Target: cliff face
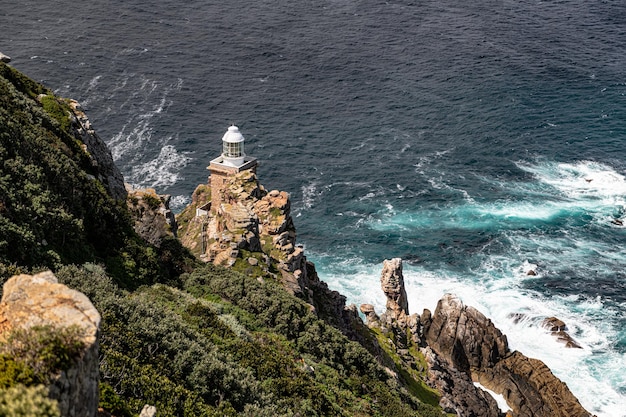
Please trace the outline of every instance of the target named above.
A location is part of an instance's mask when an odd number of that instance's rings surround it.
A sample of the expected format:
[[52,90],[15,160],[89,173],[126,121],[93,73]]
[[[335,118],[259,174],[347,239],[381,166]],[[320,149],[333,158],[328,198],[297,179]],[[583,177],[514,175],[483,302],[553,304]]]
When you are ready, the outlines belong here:
[[154,189],[127,189],[128,197],[127,202],[128,208],[134,220],[134,229],[137,234],[154,246],[160,247],[164,237],[177,237],[177,225],[175,217],[169,206],[170,195],[158,195]]
[[328,288],[327,284],[320,280],[313,264],[307,261],[302,247],[296,243],[296,231],[290,211],[291,205],[288,193],[276,190],[268,191],[259,183],[256,174],[251,171],[244,171],[229,178],[223,188],[219,207],[211,207],[211,195],[216,192],[207,184],[200,185],[193,194],[192,202],[178,217],[181,242],[202,260],[229,267],[249,275],[257,276],[260,280],[271,278],[279,281],[288,292],[308,302],[313,310],[353,338],[358,338],[359,331],[354,330],[357,315],[355,306],[346,307],[344,296]]
[[[49,271],[33,275],[24,275],[14,276],[5,283],[2,299],[0,303],[0,341],[12,341],[11,334],[17,331],[28,331],[32,329],[50,329],[54,332],[63,332],[63,329],[74,329],[76,338],[70,341],[80,347],[70,359],[61,369],[53,369],[53,374],[42,376],[49,379],[48,386],[51,398],[57,400],[60,412],[63,417],[90,417],[96,415],[98,403],[98,384],[99,376],[98,343],[100,320],[100,315],[86,296],[59,283],[54,275]],[[27,366],[33,366],[33,357],[39,357],[38,352],[32,352],[18,345],[11,348],[16,360],[24,360]],[[32,346],[37,346],[36,341],[30,340]],[[68,347],[59,345],[60,350]],[[48,350],[53,349],[47,345]]]
[[119,169],[114,163],[111,152],[104,141],[100,138],[92,127],[89,119],[78,102],[74,100],[67,100],[71,111],[70,116],[72,132],[78,138],[82,141],[84,145],[83,149],[88,155],[92,165],[97,173],[97,177],[103,184],[111,196],[118,201],[125,201],[127,194],[124,183],[124,179]]
[[115,256],[129,234],[128,217],[119,204],[126,196],[121,174],[113,162],[111,154],[102,140],[95,134],[88,120],[75,101],[58,98],[49,90],[0,61],[0,237],[0,280],[4,280],[13,274],[34,266],[53,269],[62,263],[78,263]]

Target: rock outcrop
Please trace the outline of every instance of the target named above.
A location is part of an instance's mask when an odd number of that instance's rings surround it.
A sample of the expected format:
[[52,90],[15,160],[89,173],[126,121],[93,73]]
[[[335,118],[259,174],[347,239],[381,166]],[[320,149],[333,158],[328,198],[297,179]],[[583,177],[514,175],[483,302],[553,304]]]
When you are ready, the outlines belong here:
[[11,59],[8,55],[6,55],[1,52],[0,53],[0,62],[8,63],[12,60]]
[[[180,225],[180,237],[182,244],[202,260],[230,267],[261,279],[272,278],[280,282],[287,291],[309,303],[312,310],[342,331],[353,340],[361,340],[362,323],[355,306],[346,306],[346,297],[328,288],[327,284],[320,280],[313,264],[307,261],[302,247],[296,243],[296,231],[291,214],[291,202],[287,192],[275,190],[268,191],[259,183],[255,171],[245,170],[225,179],[221,190],[213,190],[209,184],[199,185],[194,192],[191,203],[177,218]],[[212,196],[220,191],[219,207],[212,207]]]
[[568,348],[575,348],[582,349],[582,347],[579,343],[574,340],[572,336],[568,333],[566,324],[561,320],[555,317],[548,317],[543,320],[542,325],[545,328],[550,331],[552,335],[556,337],[558,341],[562,343]]
[[383,268],[380,279],[382,289],[387,298],[386,309],[387,307],[387,314],[391,314],[391,317],[396,320],[401,319],[408,315],[408,300],[404,284],[404,280],[402,270],[402,261],[399,257],[392,259],[383,261]]
[[[405,292],[399,260],[386,261],[380,281],[387,298],[387,310],[379,319],[371,305],[361,305],[361,311],[366,315],[369,326],[383,328],[392,332],[396,341],[401,341],[403,334],[411,333],[413,342],[422,346],[421,351],[428,363],[428,382],[442,394],[440,405],[448,412],[453,412],[460,416],[502,416],[493,398],[482,390],[474,386],[473,382],[478,382],[487,388],[503,396],[511,409],[510,416],[515,417],[587,417],[591,416],[580,404],[564,383],[554,376],[543,362],[526,357],[518,351],[511,352],[505,335],[486,317],[473,307],[465,306],[458,297],[448,293],[441,299],[433,313],[427,310],[421,315],[406,316],[402,296]],[[552,320],[548,322],[560,332],[564,327],[560,321]],[[400,353],[401,343],[395,342]]]
[[50,396],[58,401],[62,417],[90,417],[96,415],[98,403],[98,384],[99,376],[98,343],[100,315],[88,298],[83,294],[58,283],[53,273],[48,271],[34,275],[20,275],[12,277],[4,284],[3,295],[0,304],[0,338],[3,338],[15,329],[28,329],[38,326],[50,326],[54,328],[76,327],[80,329],[81,341],[84,349],[80,357],[74,360],[71,365],[53,378],[51,386],[49,386]]
[[160,247],[164,237],[177,237],[177,223],[174,215],[169,206],[170,199],[170,195],[158,195],[154,189],[132,189],[129,185],[127,189],[128,195],[127,204],[130,212],[134,220],[134,230],[144,239],[156,247]]
[[467,373],[477,369],[491,368],[508,353],[508,343],[506,337],[494,326],[492,322],[476,309],[470,306],[464,306],[459,298],[447,293],[438,303],[425,336],[426,343],[450,364],[457,369]]
[[502,415],[494,398],[487,392],[475,386],[467,374],[451,366],[439,356],[429,347],[421,348],[421,352],[424,356],[428,365],[427,378],[427,383],[438,391],[442,396],[439,403],[445,412],[461,416],[490,417],[498,417]]

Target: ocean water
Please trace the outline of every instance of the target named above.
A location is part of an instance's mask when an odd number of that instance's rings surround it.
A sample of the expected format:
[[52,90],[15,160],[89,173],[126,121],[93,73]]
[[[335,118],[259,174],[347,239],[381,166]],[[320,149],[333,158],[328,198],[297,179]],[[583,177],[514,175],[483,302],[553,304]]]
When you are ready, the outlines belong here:
[[[87,3],[0,0],[0,51],[13,57],[12,65],[63,95],[80,101],[130,183],[171,194],[176,208],[184,207],[196,185],[206,181],[208,161],[220,153],[221,137],[231,123],[237,124],[246,138],[247,152],[260,159],[259,176],[266,187],[289,191],[299,238],[323,279],[354,303],[373,303],[380,313],[385,305],[378,281],[383,258],[403,257],[411,313],[434,308],[442,293],[453,292],[485,313],[508,335],[511,347],[547,363],[592,413],[605,417],[626,417],[626,226],[626,159],[626,3],[615,0],[594,1],[482,0],[463,2],[445,0],[252,2],[193,0],[185,2],[137,0]],[[581,349],[566,349],[539,325],[550,315],[564,320]]]

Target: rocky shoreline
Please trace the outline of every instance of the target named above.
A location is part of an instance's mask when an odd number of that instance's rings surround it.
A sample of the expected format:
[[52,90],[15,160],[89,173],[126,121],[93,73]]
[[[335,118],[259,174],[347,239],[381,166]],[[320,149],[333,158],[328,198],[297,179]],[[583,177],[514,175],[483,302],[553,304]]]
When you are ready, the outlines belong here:
[[[444,295],[434,312],[425,309],[422,314],[409,314],[409,304],[404,284],[401,258],[384,261],[380,285],[387,298],[386,311],[378,317],[372,305],[361,305],[360,310],[367,322],[365,327],[354,305],[346,306],[346,297],[328,288],[327,284],[320,280],[312,263],[306,260],[303,249],[296,244],[296,230],[290,214],[290,203],[288,193],[265,190],[253,172],[245,171],[230,178],[215,213],[204,212],[199,215],[198,208],[210,204],[211,186],[201,184],[194,193],[192,202],[178,217],[178,222],[183,225],[180,236],[182,243],[203,260],[231,267],[244,273],[257,275],[260,281],[269,276],[281,282],[286,290],[309,303],[312,310],[339,329],[351,339],[362,343],[397,379],[402,370],[417,366],[421,355],[427,362],[426,382],[441,394],[439,405],[447,412],[460,416],[504,416],[494,399],[476,383],[504,397],[510,409],[506,415],[513,417],[591,417],[564,383],[554,376],[544,363],[509,349],[507,338],[482,313],[470,306],[465,306],[459,298],[451,294]],[[564,324],[555,318],[546,321],[557,337],[565,338]],[[366,332],[383,335],[384,345]],[[580,347],[570,337],[572,347]],[[399,363],[392,361],[390,356],[399,358]]]
[[511,351],[508,346],[507,337],[486,317],[472,306],[465,306],[457,296],[449,294],[443,296],[433,313],[426,309],[422,314],[408,315],[408,305],[402,272],[402,261],[398,258],[384,262],[381,278],[381,286],[387,298],[387,310],[378,318],[371,305],[361,305],[361,311],[367,316],[367,326],[394,334],[398,351],[402,350],[411,341],[419,345],[429,364],[428,382],[442,394],[441,404],[445,411],[464,416],[499,416],[504,415],[497,406],[495,400],[483,390],[473,385],[477,383],[504,397],[510,409],[507,415],[520,417],[591,416],[581,405],[565,384],[556,377],[543,362],[528,357],[517,351]]

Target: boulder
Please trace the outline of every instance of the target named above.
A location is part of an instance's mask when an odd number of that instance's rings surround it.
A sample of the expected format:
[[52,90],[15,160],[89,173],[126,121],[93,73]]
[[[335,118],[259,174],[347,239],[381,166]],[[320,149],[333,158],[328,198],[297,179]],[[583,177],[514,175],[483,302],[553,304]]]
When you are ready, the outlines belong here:
[[491,321],[473,307],[464,306],[459,298],[451,294],[447,294],[439,301],[426,334],[426,342],[432,347],[435,352],[456,368],[467,373],[475,369],[481,369],[493,367],[500,359],[506,355],[509,349],[506,337],[500,330],[495,327]]
[[80,336],[84,346],[84,350],[79,358],[75,359],[70,366],[54,378],[49,388],[50,396],[58,401],[61,415],[65,417],[90,417],[98,415],[98,384],[99,376],[98,343],[100,320],[100,315],[88,298],[83,294],[59,283],[52,272],[48,271],[33,275],[20,275],[12,277],[4,284],[2,300],[0,302],[0,339],[13,329],[27,329],[37,326],[48,326],[55,328],[78,327],[82,331]]
[[360,307],[360,311],[365,315],[368,327],[372,327],[380,321],[379,317],[376,313],[373,305],[369,304],[362,304]]
[[542,326],[550,331],[552,335],[556,337],[558,341],[564,344],[568,348],[583,348],[579,343],[575,341],[567,331],[567,327],[565,323],[561,320],[555,317],[548,317],[543,320]]
[[11,60],[12,59],[8,56],[0,52],[0,62],[9,63]]
[[140,417],[154,417],[158,414],[157,413],[156,407],[149,405],[145,405],[142,410],[139,416]]
[[553,332],[561,331],[565,331],[566,329],[566,324],[561,320],[555,317],[548,317],[543,320],[542,326],[547,329]]

